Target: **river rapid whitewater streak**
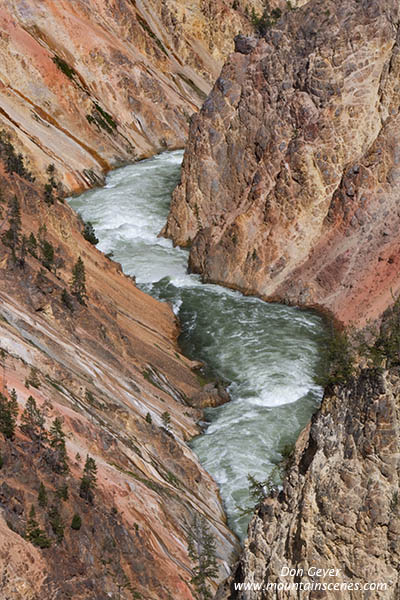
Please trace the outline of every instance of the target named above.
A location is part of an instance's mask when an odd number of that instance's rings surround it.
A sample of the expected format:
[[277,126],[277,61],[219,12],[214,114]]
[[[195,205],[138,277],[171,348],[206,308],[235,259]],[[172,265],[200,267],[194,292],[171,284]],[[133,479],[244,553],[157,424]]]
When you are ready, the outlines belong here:
[[70,204],[85,220],[93,223],[100,242],[98,248],[105,252],[111,252],[127,274],[135,276],[139,287],[158,299],[170,302],[181,323],[182,332],[180,343],[185,354],[193,359],[204,361],[214,375],[228,382],[232,402],[206,412],[208,426],[204,433],[192,441],[191,445],[205,468],[218,482],[231,528],[243,539],[251,516],[238,509],[255,506],[249,496],[248,473],[261,482],[277,472],[276,466],[283,460],[321,401],[322,389],[313,382],[320,367],[321,349],[326,337],[322,319],[313,313],[262,301],[216,285],[202,284],[198,276],[187,273],[188,254],[186,250],[173,247],[171,241],[156,237],[166,222],[172,191],[179,180],[183,152],[177,151],[161,154],[153,158],[116,170],[109,175],[104,188],[92,190],[70,200]]

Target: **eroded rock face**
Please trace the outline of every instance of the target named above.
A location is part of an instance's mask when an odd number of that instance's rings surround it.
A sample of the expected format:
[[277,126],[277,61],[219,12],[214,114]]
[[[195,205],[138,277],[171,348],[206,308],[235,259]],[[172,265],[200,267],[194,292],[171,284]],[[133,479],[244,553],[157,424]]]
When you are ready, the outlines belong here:
[[350,0],[339,3],[313,0],[301,8],[289,12],[257,43],[243,40],[236,44],[237,52],[231,55],[199,114],[193,118],[180,186],[176,190],[165,234],[181,245],[191,245],[191,267],[208,281],[218,282],[267,299],[323,308],[345,323],[360,323],[382,312],[399,288],[399,212],[396,199],[399,194],[398,161],[399,103],[399,18],[397,2],[362,1]]
[[253,26],[244,11],[245,4],[261,12],[262,0],[237,1],[235,10],[227,0],[212,1],[196,0],[189,5],[181,0],[116,1],[88,0],[54,2],[50,0],[13,0],[0,6],[0,128],[5,127],[18,137],[17,144],[31,160],[31,166],[39,176],[53,162],[62,174],[69,190],[87,187],[100,180],[106,170],[139,157],[145,157],[167,148],[183,147],[187,134],[189,117],[202,103],[219,73],[224,60],[233,47],[233,38],[239,31],[250,33]]
[[[356,599],[360,598],[396,600],[400,591],[399,568],[400,564],[399,439],[399,404],[400,380],[398,371],[386,371],[383,375],[373,370],[364,370],[350,386],[326,393],[321,409],[314,417],[311,424],[300,436],[281,492],[265,500],[250,523],[249,535],[233,581],[227,582],[217,595],[218,599],[254,600],[303,598]],[[302,591],[274,591],[272,584],[290,585],[301,582],[309,585],[313,583],[350,583],[354,588],[311,591],[304,586]],[[258,583],[265,587],[264,591],[235,592],[234,583]],[[388,588],[369,591],[354,587],[356,583],[360,586],[370,583],[385,583]],[[317,568],[340,570],[337,576],[312,576]],[[288,575],[287,567],[299,571],[299,576]]]
[[[179,331],[172,309],[139,291],[130,277],[124,275],[120,266],[104,256],[82,236],[83,225],[69,206],[56,199],[45,201],[42,189],[13,157],[15,165],[23,175],[7,173],[0,159],[0,351],[0,394],[16,391],[19,411],[14,439],[6,439],[0,429],[0,597],[12,600],[96,599],[114,597],[126,600],[133,595],[154,600],[193,600],[192,563],[188,555],[188,532],[196,515],[205,517],[216,540],[220,580],[230,572],[226,559],[239,545],[228,528],[216,484],[202,468],[186,442],[200,431],[196,423],[203,416],[195,399],[211,396],[217,402],[218,391],[202,391],[194,371],[199,365],[181,356],[177,342]],[[26,434],[20,427],[22,413],[30,395],[45,415],[47,432],[56,417],[63,420],[69,471],[60,473],[52,446]],[[80,483],[87,454],[97,461],[97,486],[92,504],[80,496]],[[72,268],[80,255],[85,268],[87,296],[83,305],[71,294]],[[50,548],[39,549],[25,538],[32,504],[39,524],[52,544]],[[21,218],[16,237],[8,237],[14,195],[19,203]],[[51,524],[51,509],[56,506],[65,531],[59,542]],[[40,482],[47,488],[47,507],[38,503]],[[79,530],[71,528],[73,514],[80,514],[83,523]],[[170,413],[170,431],[163,426],[162,414]],[[68,498],[61,499],[57,490],[68,486]],[[0,423],[2,427],[3,404],[0,396]],[[32,368],[37,370],[32,384]]]

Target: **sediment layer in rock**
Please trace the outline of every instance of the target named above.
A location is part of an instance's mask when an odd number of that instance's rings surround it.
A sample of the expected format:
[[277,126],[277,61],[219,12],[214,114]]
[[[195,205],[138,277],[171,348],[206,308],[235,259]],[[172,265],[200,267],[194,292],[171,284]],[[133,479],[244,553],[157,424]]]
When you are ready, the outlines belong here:
[[[15,439],[7,439],[0,432],[0,597],[15,600],[118,597],[127,598],[131,592],[152,600],[193,599],[192,563],[188,555],[188,533],[195,517],[204,516],[216,540],[220,579],[227,574],[226,558],[238,543],[227,527],[216,484],[202,468],[185,442],[200,431],[196,423],[202,414],[194,405],[202,390],[192,369],[199,366],[182,356],[177,345],[178,328],[172,309],[142,293],[120,268],[82,237],[83,225],[68,205],[43,194],[43,188],[32,182],[10,147],[6,146],[10,163],[0,161],[0,200],[1,218],[0,241],[0,392],[8,396],[13,388],[17,393],[19,412]],[[46,431],[57,416],[63,421],[69,469],[65,474],[56,466],[54,450],[48,442],[43,443],[20,430],[21,416],[30,395],[46,416]],[[97,484],[93,505],[79,495],[80,483],[87,454],[97,462]],[[35,507],[36,518],[53,545],[40,550],[26,538],[31,505]],[[72,270],[79,256],[84,263],[87,296],[83,305],[71,293]],[[15,237],[6,237],[13,219],[14,195],[20,207],[21,225]],[[64,537],[60,541],[53,530],[55,505],[64,528]],[[47,490],[48,506],[39,505],[38,496],[41,482]],[[74,513],[81,515],[82,525],[78,531],[70,528]],[[59,491],[68,486],[68,498],[60,499]],[[0,422],[3,427],[3,405],[0,397]],[[161,416],[170,413],[170,427]],[[11,163],[22,175],[9,172]],[[32,368],[36,374],[31,383]]]

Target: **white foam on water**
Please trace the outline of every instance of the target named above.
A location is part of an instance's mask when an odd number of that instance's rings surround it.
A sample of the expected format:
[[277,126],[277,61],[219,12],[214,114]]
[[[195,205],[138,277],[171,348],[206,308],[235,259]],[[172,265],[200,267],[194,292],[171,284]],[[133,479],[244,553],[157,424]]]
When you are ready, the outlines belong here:
[[205,361],[216,375],[231,383],[229,387],[232,401],[224,406],[207,410],[206,414],[210,424],[204,434],[193,440],[191,444],[204,466],[214,477],[219,484],[231,526],[241,538],[245,536],[249,515],[242,516],[236,505],[250,506],[247,477],[249,473],[261,480],[266,480],[281,459],[287,445],[292,444],[317,407],[321,397],[321,390],[313,381],[319,359],[319,350],[323,335],[322,321],[316,315],[285,306],[267,304],[256,298],[244,296],[238,292],[210,284],[202,284],[199,276],[187,273],[187,250],[173,248],[172,241],[157,237],[166,220],[172,190],[179,180],[182,152],[178,151],[160,155],[115,171],[108,176],[106,186],[86,193],[70,200],[71,205],[81,214],[85,221],[92,221],[100,241],[98,248],[106,252],[114,251],[114,259],[121,263],[125,272],[135,276],[142,289],[158,298],[169,302],[180,319],[182,328],[181,346],[190,357]]

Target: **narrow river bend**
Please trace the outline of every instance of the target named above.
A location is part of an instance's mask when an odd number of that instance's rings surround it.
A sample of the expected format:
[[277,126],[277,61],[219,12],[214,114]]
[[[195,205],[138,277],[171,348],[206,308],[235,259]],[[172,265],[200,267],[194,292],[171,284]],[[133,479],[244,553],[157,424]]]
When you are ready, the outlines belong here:
[[105,188],[89,191],[69,202],[85,221],[93,222],[100,241],[98,247],[105,252],[112,252],[127,274],[136,276],[137,284],[145,291],[159,299],[169,301],[180,320],[182,331],[181,348],[191,358],[205,361],[214,374],[229,382],[230,403],[215,409],[208,409],[206,414],[209,425],[204,434],[193,440],[191,444],[203,465],[214,477],[219,485],[231,528],[243,539],[250,516],[242,514],[237,507],[250,506],[247,475],[251,474],[259,480],[265,480],[295,441],[321,400],[322,390],[312,382],[318,369],[321,346],[325,338],[322,320],[315,314],[275,304],[268,304],[215,285],[202,284],[198,276],[187,274],[187,251],[172,247],[171,241],[156,237],[166,221],[172,191],[179,180],[183,152],[177,151],[163,154],[110,173]]

